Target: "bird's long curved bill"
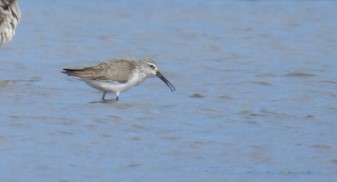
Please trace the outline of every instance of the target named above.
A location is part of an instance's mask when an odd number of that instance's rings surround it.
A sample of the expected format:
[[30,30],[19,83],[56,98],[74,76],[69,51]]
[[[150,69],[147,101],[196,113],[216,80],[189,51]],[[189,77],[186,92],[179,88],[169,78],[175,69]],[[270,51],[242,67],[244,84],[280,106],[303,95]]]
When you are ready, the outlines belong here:
[[158,71],[157,70],[156,76],[162,80],[170,89],[172,92],[176,90],[172,83],[171,83]]

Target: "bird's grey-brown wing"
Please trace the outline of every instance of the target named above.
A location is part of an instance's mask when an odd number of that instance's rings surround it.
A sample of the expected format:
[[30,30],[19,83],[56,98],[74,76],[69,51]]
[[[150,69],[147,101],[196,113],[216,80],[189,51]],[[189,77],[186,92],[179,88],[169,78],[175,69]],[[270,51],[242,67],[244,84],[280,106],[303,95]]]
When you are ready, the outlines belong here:
[[78,77],[82,79],[93,80],[104,80],[108,81],[124,83],[128,81],[129,75],[131,75],[133,70],[135,67],[135,61],[128,59],[119,59],[117,60],[113,60],[106,62],[101,63],[95,66],[82,68],[78,69],[71,69],[65,68],[63,72],[70,76],[74,76]]

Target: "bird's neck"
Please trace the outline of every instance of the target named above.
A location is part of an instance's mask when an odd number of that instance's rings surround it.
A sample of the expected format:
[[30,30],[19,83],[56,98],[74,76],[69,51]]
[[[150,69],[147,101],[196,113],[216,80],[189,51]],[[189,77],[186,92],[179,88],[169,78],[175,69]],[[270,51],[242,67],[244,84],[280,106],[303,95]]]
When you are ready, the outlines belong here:
[[133,85],[137,85],[141,83],[147,78],[147,74],[146,74],[142,72],[137,69],[136,68],[130,76],[128,81],[129,83],[129,84]]

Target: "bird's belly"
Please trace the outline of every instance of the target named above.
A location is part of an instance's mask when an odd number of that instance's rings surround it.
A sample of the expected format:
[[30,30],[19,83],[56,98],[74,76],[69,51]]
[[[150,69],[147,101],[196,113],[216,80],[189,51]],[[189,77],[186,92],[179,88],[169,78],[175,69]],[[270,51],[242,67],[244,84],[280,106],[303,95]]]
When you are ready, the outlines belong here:
[[100,80],[84,80],[88,85],[93,87],[99,90],[106,92],[114,92],[112,93],[122,92],[132,87],[133,85],[127,82],[123,83],[114,82],[110,81]]

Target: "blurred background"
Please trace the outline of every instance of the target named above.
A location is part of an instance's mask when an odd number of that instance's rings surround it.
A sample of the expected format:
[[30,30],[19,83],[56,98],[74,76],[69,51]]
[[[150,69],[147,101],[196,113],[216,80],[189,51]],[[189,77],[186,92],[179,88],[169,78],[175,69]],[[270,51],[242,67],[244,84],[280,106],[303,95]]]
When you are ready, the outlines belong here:
[[[0,111],[0,181],[147,181],[337,181],[337,122],[337,63],[336,59],[337,33],[337,1],[242,1],[203,0],[183,1],[147,0],[143,1],[101,0],[92,1],[86,0],[20,0],[22,18],[13,41],[0,49]],[[154,58],[162,72],[175,86],[177,91],[173,93],[157,78],[147,80],[142,84],[122,94],[118,103],[100,103],[101,92],[61,73],[62,68],[87,66],[118,57]],[[114,94],[108,94],[107,98],[114,98]]]

